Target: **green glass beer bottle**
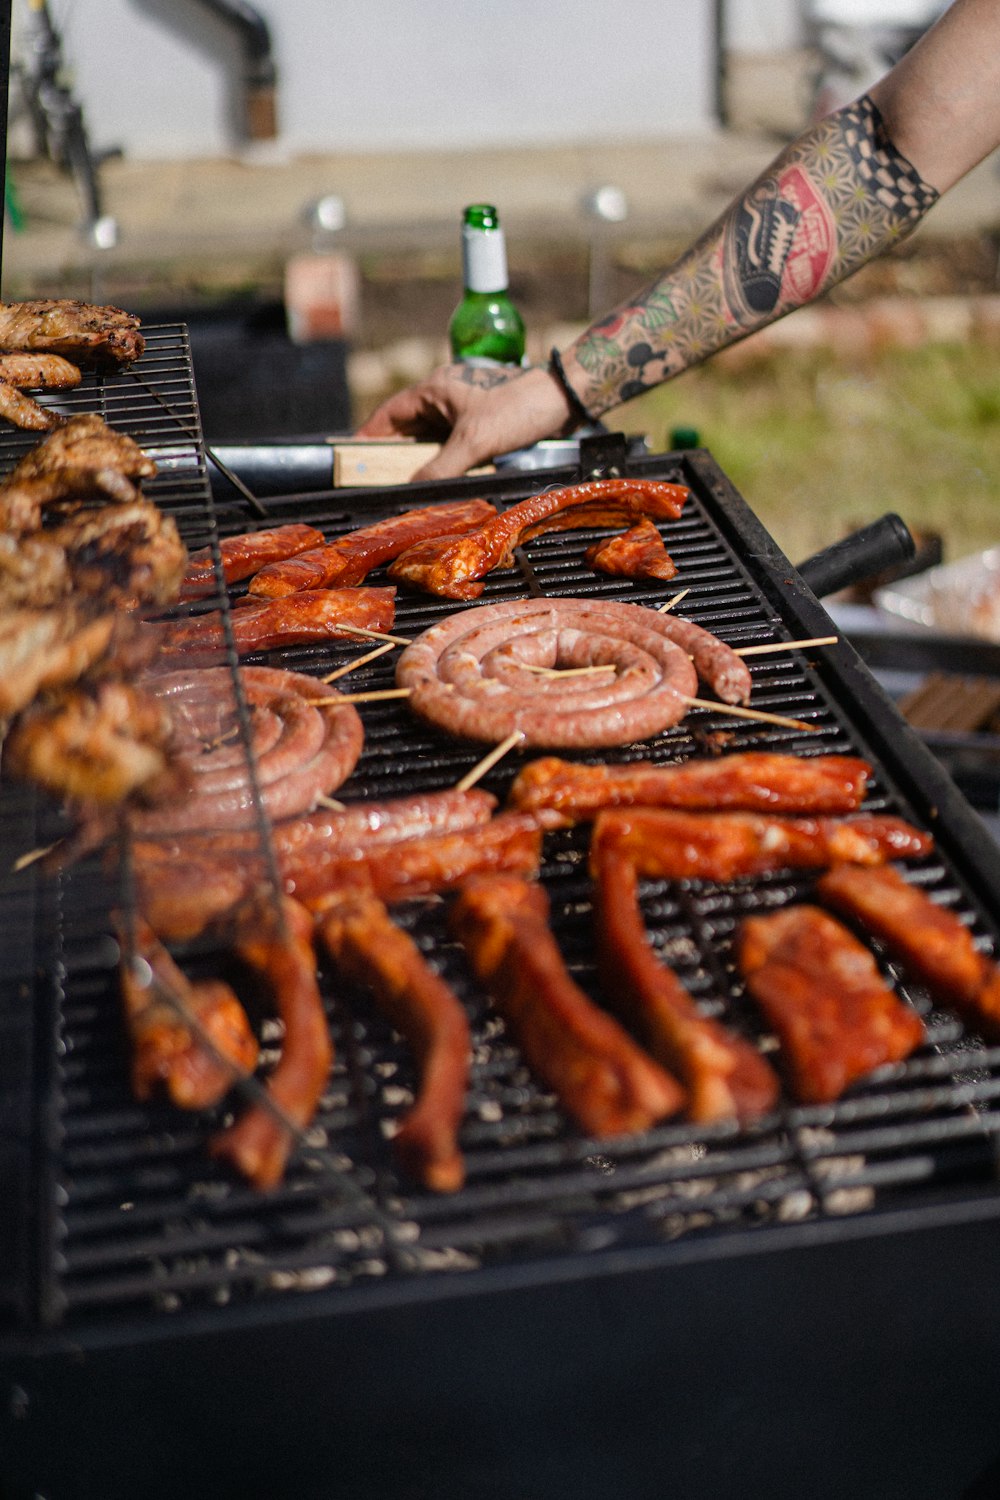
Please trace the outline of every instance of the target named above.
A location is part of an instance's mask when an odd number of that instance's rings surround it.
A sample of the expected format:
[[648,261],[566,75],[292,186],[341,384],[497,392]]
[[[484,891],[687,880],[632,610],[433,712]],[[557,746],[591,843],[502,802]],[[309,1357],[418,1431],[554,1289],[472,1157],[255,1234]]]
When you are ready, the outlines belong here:
[[462,227],[462,258],[464,294],[449,323],[449,338],[453,360],[485,365],[522,365],[525,353],[525,328],[520,315],[508,296],[508,276],[504,235],[495,206],[476,203],[465,208]]

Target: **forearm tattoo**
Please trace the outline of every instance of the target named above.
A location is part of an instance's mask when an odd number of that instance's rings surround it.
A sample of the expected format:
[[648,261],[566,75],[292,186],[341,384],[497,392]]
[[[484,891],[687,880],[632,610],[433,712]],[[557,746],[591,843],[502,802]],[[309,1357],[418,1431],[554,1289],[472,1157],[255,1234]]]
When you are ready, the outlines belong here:
[[526,367],[497,366],[493,365],[478,365],[470,361],[453,363],[448,371],[452,377],[464,384],[487,390],[508,383],[513,379],[518,378],[527,372]]
[[797,140],[676,264],[635,299],[593,325],[564,355],[579,367],[573,382],[587,408],[596,415],[675,375],[822,293],[911,231],[939,196],[890,142],[877,107],[867,96],[826,118]]

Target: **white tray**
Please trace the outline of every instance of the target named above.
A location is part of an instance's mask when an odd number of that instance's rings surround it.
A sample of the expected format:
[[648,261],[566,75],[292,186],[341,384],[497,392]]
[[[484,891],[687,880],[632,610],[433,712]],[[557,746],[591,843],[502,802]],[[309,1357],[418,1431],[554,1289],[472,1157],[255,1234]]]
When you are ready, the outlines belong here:
[[972,636],[1000,642],[1000,547],[994,547],[948,564],[939,565],[913,577],[903,579],[874,592],[874,603],[883,610],[900,618],[944,634]]

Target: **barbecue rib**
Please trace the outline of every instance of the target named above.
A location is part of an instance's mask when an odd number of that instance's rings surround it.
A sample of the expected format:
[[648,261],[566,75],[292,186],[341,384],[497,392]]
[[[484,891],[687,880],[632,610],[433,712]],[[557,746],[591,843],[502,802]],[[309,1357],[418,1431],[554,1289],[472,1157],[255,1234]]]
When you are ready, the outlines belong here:
[[[310,840],[302,848],[276,849],[279,875],[286,891],[318,914],[345,890],[371,893],[387,903],[454,890],[471,874],[486,872],[512,873],[530,878],[537,875],[541,859],[542,833],[530,816],[504,813],[480,826],[435,833],[369,847],[362,838],[352,850],[318,847]],[[134,846],[134,865],[141,906],[150,921],[166,940],[188,941],[223,919],[267,877],[267,869],[245,851],[237,859],[220,852],[201,858],[167,858],[163,847],[145,839]]]
[[411,510],[358,529],[325,544],[262,568],[249,584],[249,593],[265,598],[276,598],[304,590],[333,587],[341,588],[362,583],[370,572],[394,559],[419,540],[464,533],[474,529],[496,514],[495,506],[484,500],[474,499]]
[[[223,581],[229,585],[251,576],[270,563],[286,559],[302,551],[323,545],[323,533],[314,527],[301,523],[290,523],[285,525],[223,539],[219,544]],[[190,555],[181,588],[181,598],[186,599],[199,598],[214,592],[216,585],[214,557],[211,548],[203,548]]]
[[464,1110],[471,1050],[469,1027],[464,1009],[448,985],[427,963],[413,939],[393,922],[382,901],[363,893],[346,891],[325,909],[317,928],[339,974],[352,981],[370,988],[378,1005],[415,1052],[421,1076],[416,1100],[393,1139],[393,1148],[404,1169],[434,1192],[454,1192],[462,1186],[466,1170],[456,1138]]
[[637,808],[626,811],[606,811],[597,815],[592,838],[592,870],[596,870],[602,849],[608,846],[629,855],[641,876],[668,879],[701,879],[723,882],[785,868],[822,868],[842,861],[863,864],[880,864],[895,858],[916,858],[927,854],[934,845],[931,837],[898,818],[881,815],[859,815],[849,818],[782,818],[736,813],[690,813],[658,808]]
[[648,940],[639,904],[636,869],[628,858],[613,849],[605,849],[597,862],[595,908],[598,973],[604,993],[636,1031],[653,1057],[679,1078],[687,1090],[687,1114],[695,1122],[731,1118],[748,1121],[766,1113],[777,1103],[779,1084],[770,1066],[750,1043],[702,1014],[676,975],[656,956]]
[[654,522],[646,517],[621,534],[601,540],[585,550],[584,559],[596,571],[609,575],[639,579],[652,578],[668,581],[676,576],[677,569]]
[[[395,608],[395,589],[387,587],[364,587],[313,591],[272,601],[254,600],[235,607],[229,616],[234,646],[240,655],[340,637],[351,637],[351,627],[384,632],[392,628]],[[173,671],[179,658],[211,657],[226,648],[225,618],[219,610],[174,621],[153,623],[148,628],[158,634],[164,667]]]
[[508,806],[535,814],[546,827],[567,826],[593,818],[601,809],[626,806],[658,806],[691,811],[766,811],[776,813],[841,814],[858,810],[864,798],[872,768],[859,758],[835,755],[809,757],[750,751],[733,753],[717,759],[694,759],[674,765],[657,765],[647,762],[589,765],[543,756],[528,763],[516,776],[508,794]]
[[176,1106],[192,1111],[213,1106],[230,1090],[237,1078],[253,1073],[258,1057],[258,1046],[242,1006],[227,984],[217,980],[190,983],[147,924],[140,919],[135,923],[134,951],[129,951],[128,926],[120,917],[115,921],[123,951],[120,979],[125,1016],[132,1047],[131,1083],[136,1098],[144,1102],[161,1086]]
[[418,542],[401,554],[389,567],[389,578],[444,597],[466,600],[478,597],[483,591],[485,578],[492,569],[513,566],[514,548],[545,532],[618,525],[635,522],[644,516],[662,519],[678,519],[689,492],[685,487],[652,480],[603,479],[560,489],[543,491],[521,502],[464,536],[444,536]]
[[512,1029],[529,1065],[555,1092],[568,1112],[586,1133],[600,1137],[644,1130],[683,1108],[684,1094],[678,1083],[640,1049],[624,1029],[578,988],[566,968],[548,923],[549,901],[542,887],[515,877],[474,877],[464,885],[451,911],[451,927],[467,952],[474,974],[485,984]]
[[111,305],[96,305],[69,299],[36,299],[16,303],[0,304],[0,350],[15,352],[34,351],[63,355],[77,363],[122,369],[134,362],[144,351],[144,339],[138,331],[140,319]]
[[954,912],[932,900],[921,888],[911,885],[891,866],[869,869],[845,865],[836,867],[820,878],[816,890],[822,901],[861,925],[868,933],[880,940],[937,999],[958,1011],[973,1028],[981,1031],[992,1040],[1000,1040],[1000,972],[995,962],[977,949],[972,934]]
[[265,1087],[274,1111],[257,1102],[211,1141],[211,1154],[230,1163],[257,1188],[266,1190],[279,1184],[295,1141],[293,1131],[305,1129],[312,1121],[333,1062],[333,1048],[317,983],[311,917],[295,902],[285,898],[275,905],[253,903],[237,916],[235,946],[237,955],[264,978],[274,995],[284,1030],[281,1056]]
[[737,936],[737,958],[749,990],[778,1035],[792,1092],[803,1103],[829,1102],[838,1098],[852,1083],[884,1064],[900,1061],[921,1044],[925,1033],[921,1019],[886,986],[871,955],[841,923],[815,906],[793,906],[766,916],[744,919]]

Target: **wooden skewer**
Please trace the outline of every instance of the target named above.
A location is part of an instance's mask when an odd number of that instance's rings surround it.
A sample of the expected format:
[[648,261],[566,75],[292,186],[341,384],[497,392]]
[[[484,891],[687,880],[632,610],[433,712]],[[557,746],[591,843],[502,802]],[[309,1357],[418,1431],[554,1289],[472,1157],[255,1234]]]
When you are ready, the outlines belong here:
[[780,651],[836,644],[840,639],[836,636],[827,636],[818,638],[768,643],[735,649],[735,654],[741,656],[756,654],[775,653]]
[[812,732],[818,732],[820,726],[803,721],[766,712],[682,695],[678,695],[689,707],[702,708],[725,714],[773,724],[780,726]]
[[675,595],[670,599],[656,608],[660,612],[667,612],[671,610],[690,592],[690,588],[686,588]]
[[376,640],[392,642],[394,644],[406,646],[412,643],[411,639],[373,630],[363,627],[337,622],[337,631],[358,635]]
[[205,743],[205,751],[212,751],[228,741],[238,736],[240,732],[238,724],[226,732]]
[[576,668],[559,669],[527,664],[523,669],[547,677],[573,677],[590,675],[617,670],[613,663]]
[[389,641],[379,646],[349,663],[333,671],[320,680],[328,684],[352,672],[394,649],[395,642]]
[[331,810],[339,812],[346,811],[346,805],[343,803],[331,797],[322,794],[316,798],[317,804]]
[[308,700],[316,706],[328,704],[359,703],[410,697],[411,688],[392,688],[394,689],[378,690],[353,694],[343,694],[330,699]]
[[524,733],[519,730],[514,730],[501,742],[496,746],[456,784],[455,790],[462,792],[468,790],[500,760],[525,738]]
[[60,839],[48,846],[37,848],[26,853],[15,860],[11,868],[12,873],[19,873],[34,863],[43,858],[56,849],[64,840]]

